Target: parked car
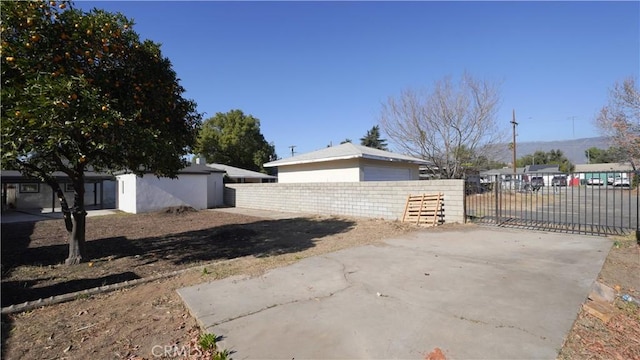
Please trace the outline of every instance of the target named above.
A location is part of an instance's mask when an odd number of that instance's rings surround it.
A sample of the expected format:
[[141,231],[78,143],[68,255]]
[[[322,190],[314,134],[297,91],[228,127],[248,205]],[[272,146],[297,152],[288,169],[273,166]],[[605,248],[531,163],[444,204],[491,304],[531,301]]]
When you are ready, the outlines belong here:
[[619,180],[622,179],[620,176],[612,177],[614,176],[610,176],[608,177],[607,178],[607,185],[614,185],[612,184]]
[[552,177],[552,186],[567,186],[567,181],[566,176],[559,175]]
[[630,182],[628,178],[616,178],[612,185],[615,187],[630,187]]
[[530,183],[532,190],[536,191],[540,189],[542,187],[544,187],[544,181],[543,177],[539,176],[532,176],[531,179]]
[[603,180],[600,178],[589,178],[587,181],[587,185],[599,185],[599,186],[603,185]]

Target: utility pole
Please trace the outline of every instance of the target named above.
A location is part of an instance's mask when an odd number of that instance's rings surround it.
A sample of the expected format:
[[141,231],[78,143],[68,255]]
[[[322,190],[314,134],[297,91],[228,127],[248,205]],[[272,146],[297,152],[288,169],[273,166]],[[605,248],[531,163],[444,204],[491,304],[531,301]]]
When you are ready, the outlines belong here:
[[572,136],[575,140],[575,120],[576,116],[571,116],[567,118],[572,120]]
[[515,109],[513,109],[512,121],[511,122],[513,130],[513,177],[515,181],[515,179],[516,174],[517,170],[516,161],[516,153],[517,155],[516,146],[516,126],[519,124],[516,122],[515,113]]
[[296,146],[297,145],[293,145],[289,146],[289,147],[291,151],[291,156],[294,156],[295,153],[294,150]]

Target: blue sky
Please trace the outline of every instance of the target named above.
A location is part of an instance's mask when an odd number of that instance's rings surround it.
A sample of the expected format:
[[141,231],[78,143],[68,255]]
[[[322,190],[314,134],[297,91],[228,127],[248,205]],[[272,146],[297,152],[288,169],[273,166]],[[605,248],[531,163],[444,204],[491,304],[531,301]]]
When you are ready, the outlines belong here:
[[378,120],[382,103],[407,88],[426,89],[445,76],[459,77],[463,72],[501,84],[501,104],[499,119],[508,130],[513,108],[519,122],[518,141],[558,140],[598,136],[593,120],[595,114],[607,101],[608,91],[614,83],[628,76],[638,76],[640,71],[640,2],[208,2],[115,1],[111,2],[82,2],[75,4],[86,10],[95,7],[122,13],[136,22],[134,28],[141,36],[162,44],[163,54],[171,60],[189,99],[194,99],[206,118],[235,108],[260,119],[262,132],[267,140],[275,143],[279,157],[290,156],[289,145],[296,145],[296,153],[312,151],[349,138],[357,142]]

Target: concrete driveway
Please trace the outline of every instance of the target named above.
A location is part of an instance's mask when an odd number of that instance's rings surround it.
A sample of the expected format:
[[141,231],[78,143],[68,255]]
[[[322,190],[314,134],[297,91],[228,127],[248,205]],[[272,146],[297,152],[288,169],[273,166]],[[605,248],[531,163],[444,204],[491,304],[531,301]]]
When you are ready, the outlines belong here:
[[293,265],[273,270],[257,278],[234,277],[177,290],[190,310],[208,331],[224,337],[220,347],[234,351],[233,359],[260,358],[298,359],[309,358],[405,358],[422,359],[437,346],[451,359],[555,359],[565,337],[602,266],[611,244],[607,238],[468,226],[454,230],[422,231],[386,241],[384,245],[353,248],[305,259]]

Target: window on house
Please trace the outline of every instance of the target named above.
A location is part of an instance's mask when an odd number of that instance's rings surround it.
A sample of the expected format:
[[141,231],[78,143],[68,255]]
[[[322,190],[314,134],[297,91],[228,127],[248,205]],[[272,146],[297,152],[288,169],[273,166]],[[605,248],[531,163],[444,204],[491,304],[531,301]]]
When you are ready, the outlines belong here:
[[69,183],[65,183],[64,190],[66,192],[74,192],[74,189],[73,184]]
[[20,189],[20,193],[39,193],[39,184],[37,183],[23,183],[25,184],[20,184],[19,191]]

